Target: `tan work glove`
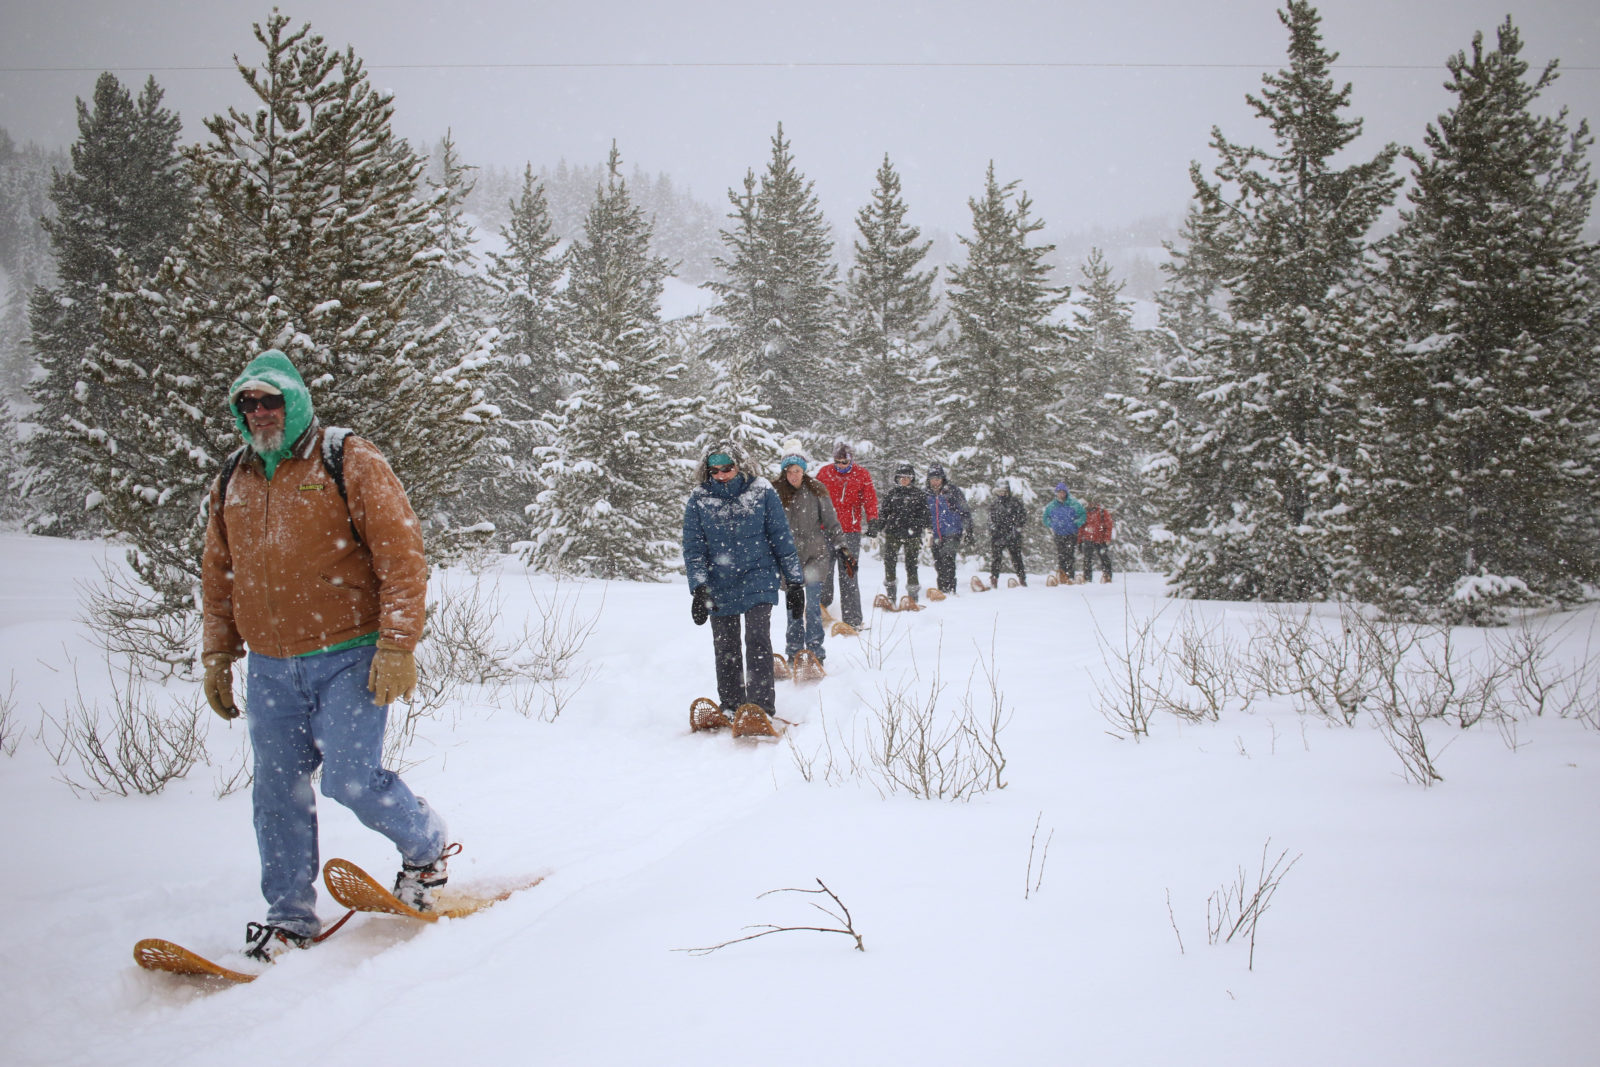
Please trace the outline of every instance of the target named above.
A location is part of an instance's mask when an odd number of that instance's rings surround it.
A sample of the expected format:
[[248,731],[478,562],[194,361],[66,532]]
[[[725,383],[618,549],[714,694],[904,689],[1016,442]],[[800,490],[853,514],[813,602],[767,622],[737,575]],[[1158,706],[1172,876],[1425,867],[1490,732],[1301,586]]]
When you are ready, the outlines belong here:
[[413,695],[417,682],[417,671],[413,651],[399,648],[381,639],[375,651],[367,684],[374,695],[374,704],[387,705],[402,697],[409,701]]
[[207,702],[216,714],[226,720],[233,720],[239,716],[240,712],[234,700],[232,665],[235,658],[228,652],[215,652],[203,655],[204,674],[202,684]]

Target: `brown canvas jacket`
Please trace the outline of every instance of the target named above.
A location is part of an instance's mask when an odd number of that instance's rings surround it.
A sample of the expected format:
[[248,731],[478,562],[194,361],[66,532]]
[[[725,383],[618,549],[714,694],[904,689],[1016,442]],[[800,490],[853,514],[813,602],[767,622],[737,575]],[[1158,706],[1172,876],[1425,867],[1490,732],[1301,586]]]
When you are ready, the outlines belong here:
[[239,464],[228,485],[226,504],[219,502],[213,482],[202,564],[203,651],[241,654],[244,649],[278,658],[316,651],[377,631],[387,643],[413,650],[421,635],[425,613],[427,569],[419,524],[399,480],[375,445],[355,436],[346,437],[343,460],[348,506],[321,461],[322,427],[315,422],[267,481],[260,459],[252,454]]

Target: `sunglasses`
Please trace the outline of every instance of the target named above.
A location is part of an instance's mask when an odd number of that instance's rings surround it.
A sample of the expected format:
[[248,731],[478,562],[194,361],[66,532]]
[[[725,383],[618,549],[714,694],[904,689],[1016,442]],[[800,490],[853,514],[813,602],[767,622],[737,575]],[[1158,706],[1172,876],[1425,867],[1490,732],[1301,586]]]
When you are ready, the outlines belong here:
[[736,464],[726,464],[720,465],[708,466],[709,473],[714,476],[725,474],[730,474],[736,471]]
[[285,397],[280,394],[268,394],[261,397],[242,397],[236,401],[236,406],[240,413],[248,415],[258,409],[275,410],[285,407]]

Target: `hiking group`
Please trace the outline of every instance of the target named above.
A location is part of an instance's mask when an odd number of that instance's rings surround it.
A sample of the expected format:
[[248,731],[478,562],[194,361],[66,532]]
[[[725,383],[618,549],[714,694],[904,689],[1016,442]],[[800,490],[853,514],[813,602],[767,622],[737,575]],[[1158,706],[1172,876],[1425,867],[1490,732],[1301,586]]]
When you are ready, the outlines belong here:
[[[920,590],[918,563],[926,530],[936,575],[929,599],[955,595],[958,552],[975,523],[964,493],[937,463],[929,467],[923,487],[917,487],[915,467],[900,465],[881,508],[872,477],[843,442],[813,477],[798,441],[785,441],[776,486],[750,467],[732,443],[717,444],[702,460],[683,517],[682,547],[694,623],[711,623],[718,700],[698,699],[690,711],[694,730],[731,726],[734,736],[774,737],[776,680],[792,675],[801,681],[821,677],[826,654],[823,610],[835,601],[835,574],[840,619],[834,632],[852,635],[864,625],[858,576],[862,536],[881,537],[886,587],[874,604],[884,610],[915,610]],[[1071,584],[1076,547],[1084,545],[1084,582],[1089,582],[1097,562],[1104,582],[1110,582],[1111,515],[1102,506],[1081,504],[1061,482],[1041,518],[1056,542],[1058,568],[1046,584]],[[995,485],[989,509],[991,585],[996,584],[1007,556],[1019,584],[1027,585],[1022,549],[1028,512],[1006,481]],[[783,593],[787,614],[784,654],[773,653],[770,613]],[[896,601],[900,569],[904,569],[906,594]],[[973,589],[989,589],[974,575]]]
[[[260,961],[315,942],[321,930],[314,885],[320,868],[315,773],[321,771],[320,792],[392,842],[400,855],[393,895],[416,910],[429,911],[447,878],[447,859],[458,852],[439,811],[381,763],[390,702],[410,696],[417,683],[415,650],[423,631],[429,571],[420,526],[401,482],[377,447],[348,430],[319,423],[303,377],[284,353],[269,349],[250,361],[227,392],[228,408],[244,445],[227,458],[208,495],[201,571],[203,688],[209,706],[226,721],[244,716],[253,755],[252,808],[266,918],[247,924],[245,955]],[[863,536],[882,537],[886,593],[892,602],[902,564],[912,607],[919,593],[918,556],[927,530],[940,594],[954,594],[957,550],[973,524],[965,496],[936,464],[918,488],[912,466],[899,466],[881,512],[871,475],[842,443],[814,476],[798,442],[786,442],[776,486],[747,465],[733,444],[719,444],[703,457],[683,517],[682,544],[695,624],[711,622],[718,701],[691,714],[696,728],[729,725],[736,736],[774,736],[776,672],[820,678],[826,656],[824,607],[838,602],[837,633],[851,634],[863,626],[858,566]],[[1074,543],[1085,544],[1085,581],[1096,558],[1109,581],[1110,516],[1073,501],[1062,484],[1043,519],[1056,536],[1061,571],[1070,573]],[[993,578],[1006,551],[1021,578],[1023,507],[997,486],[991,520]],[[782,593],[787,615],[783,656],[773,654],[770,616]],[[243,705],[235,701],[234,664],[248,652]]]

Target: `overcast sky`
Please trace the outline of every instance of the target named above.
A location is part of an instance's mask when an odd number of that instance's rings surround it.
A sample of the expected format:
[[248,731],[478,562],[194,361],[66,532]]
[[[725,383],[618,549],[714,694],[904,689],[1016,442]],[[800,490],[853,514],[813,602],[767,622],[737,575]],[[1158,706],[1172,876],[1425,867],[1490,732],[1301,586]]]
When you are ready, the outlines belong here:
[[[396,93],[396,129],[421,146],[450,129],[468,162],[511,167],[601,162],[614,137],[627,164],[667,173],[719,208],[748,168],[762,169],[778,121],[831,219],[846,224],[870,193],[876,166],[886,151],[902,175],[913,222],[964,233],[989,160],[1002,180],[1019,179],[1052,231],[1119,225],[1144,216],[1180,216],[1189,196],[1188,163],[1212,159],[1206,145],[1214,124],[1236,141],[1269,143],[1242,98],[1285,61],[1286,36],[1272,0],[994,0],[885,3],[872,0],[618,2],[614,0],[298,0],[281,8],[338,46],[353,45],[378,86]],[[250,24],[266,18],[271,5],[233,0],[6,0],[0,19],[0,123],[16,141],[63,147],[76,137],[74,98],[90,96],[97,73],[109,69],[134,88],[154,74],[193,141],[203,138],[202,118],[250,101],[231,61],[260,62]],[[1341,54],[1338,77],[1355,85],[1353,112],[1368,123],[1359,150],[1368,156],[1387,140],[1419,144],[1425,124],[1447,107],[1443,63],[1482,29],[1491,46],[1507,0],[1341,0],[1320,5],[1325,45]],[[1600,120],[1600,4],[1589,0],[1525,0],[1510,10],[1534,64],[1559,57],[1564,73],[1546,100],[1590,121]]]

